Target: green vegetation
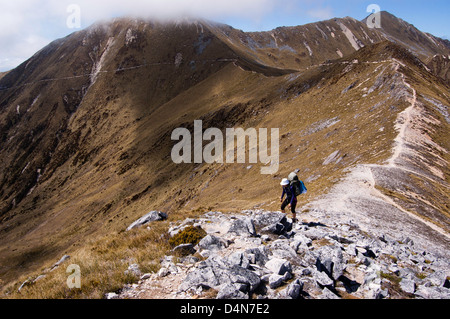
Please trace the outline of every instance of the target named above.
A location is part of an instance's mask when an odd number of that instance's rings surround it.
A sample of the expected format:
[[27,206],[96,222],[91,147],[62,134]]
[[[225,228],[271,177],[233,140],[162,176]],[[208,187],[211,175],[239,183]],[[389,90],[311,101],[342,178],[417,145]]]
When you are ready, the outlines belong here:
[[169,244],[173,247],[184,244],[191,244],[195,245],[199,243],[201,239],[205,237],[208,234],[200,227],[189,226],[171,238],[169,240]]
[[381,271],[380,273],[380,277],[389,280],[392,284],[397,285],[401,282],[401,278],[397,276],[394,274],[389,273],[385,273]]

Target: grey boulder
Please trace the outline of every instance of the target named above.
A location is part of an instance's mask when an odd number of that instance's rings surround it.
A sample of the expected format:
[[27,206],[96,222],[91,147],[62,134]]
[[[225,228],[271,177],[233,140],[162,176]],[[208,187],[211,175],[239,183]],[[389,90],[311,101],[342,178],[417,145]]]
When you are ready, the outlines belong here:
[[244,218],[240,219],[236,219],[232,224],[228,231],[228,233],[234,234],[238,236],[250,237],[254,237],[257,235],[253,219],[247,218]]
[[131,224],[127,229],[127,231],[143,226],[151,222],[158,221],[166,220],[168,216],[164,213],[159,211],[151,211],[151,212],[140,218]]
[[206,250],[217,251],[227,247],[227,243],[226,243],[221,239],[215,236],[211,235],[208,235],[202,239],[199,243],[198,245],[200,249]]
[[281,275],[282,276],[287,272],[292,273],[292,267],[289,261],[282,259],[278,258],[274,258],[270,260],[265,264],[265,267],[273,273],[277,275]]
[[220,290],[216,298],[220,300],[234,300],[232,299],[238,300],[249,299],[249,296],[245,293],[240,290],[240,285],[232,284],[225,284]]

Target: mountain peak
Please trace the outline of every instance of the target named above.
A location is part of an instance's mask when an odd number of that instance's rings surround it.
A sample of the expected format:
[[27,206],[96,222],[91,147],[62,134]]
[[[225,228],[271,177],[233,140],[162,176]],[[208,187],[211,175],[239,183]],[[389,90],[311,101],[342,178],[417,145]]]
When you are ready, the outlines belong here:
[[[420,58],[424,60],[432,56],[437,52],[444,54],[450,52],[450,46],[448,42],[444,40],[425,32],[422,32],[413,25],[405,21],[386,11],[381,11],[381,28],[377,30],[388,40],[406,47]],[[362,23],[366,23],[368,18],[365,18]]]

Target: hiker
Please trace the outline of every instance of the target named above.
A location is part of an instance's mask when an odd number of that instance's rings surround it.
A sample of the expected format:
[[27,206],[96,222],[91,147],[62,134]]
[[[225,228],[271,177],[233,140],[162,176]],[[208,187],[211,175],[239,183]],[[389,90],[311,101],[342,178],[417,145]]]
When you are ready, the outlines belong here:
[[[282,213],[285,214],[285,208],[288,207],[290,208],[293,215],[293,223],[297,222],[296,216],[296,212],[297,198],[296,198],[294,189],[289,180],[285,178],[280,184],[283,188],[283,192],[281,198],[282,205],[281,208]],[[286,198],[283,202],[284,195],[286,195]]]
[[[293,221],[294,223],[298,221],[296,215],[297,197],[308,192],[303,182],[300,180],[295,172],[294,173],[289,174],[288,178],[282,180],[281,184],[283,187],[283,193],[281,199],[282,205],[281,209],[284,214],[285,212],[285,207],[289,206],[293,215]],[[286,198],[283,203],[283,198],[286,193]]]

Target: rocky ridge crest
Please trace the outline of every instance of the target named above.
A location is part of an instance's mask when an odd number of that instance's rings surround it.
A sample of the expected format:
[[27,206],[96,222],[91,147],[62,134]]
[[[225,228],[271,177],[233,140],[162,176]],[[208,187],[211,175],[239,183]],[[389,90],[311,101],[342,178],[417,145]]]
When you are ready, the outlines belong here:
[[190,225],[203,228],[207,234],[195,247],[191,245],[185,254],[174,253],[161,261],[161,268],[158,273],[141,275],[138,264],[130,265],[130,270],[142,278],[138,283],[124,287],[120,292],[107,294],[105,298],[138,299],[190,299],[194,298],[213,299],[324,299],[357,298],[370,299],[393,298],[450,299],[449,267],[446,258],[415,244],[409,237],[395,238],[389,235],[375,236],[360,229],[357,224],[327,220],[327,224],[323,224],[308,213],[302,215],[303,222],[293,224],[291,219],[282,213],[258,210],[250,210],[235,214],[225,214],[218,212],[210,212],[197,219],[188,219],[173,226],[168,232],[172,236]]

